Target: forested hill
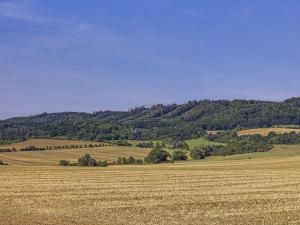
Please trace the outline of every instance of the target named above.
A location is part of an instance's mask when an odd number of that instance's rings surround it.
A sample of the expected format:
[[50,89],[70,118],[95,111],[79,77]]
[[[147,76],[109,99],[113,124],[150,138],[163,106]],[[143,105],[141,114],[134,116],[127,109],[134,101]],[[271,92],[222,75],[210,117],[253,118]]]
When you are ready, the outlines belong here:
[[65,112],[63,113],[44,113],[39,115],[27,117],[21,117],[0,121],[0,140],[15,140],[26,139],[30,137],[56,137],[93,140],[126,139],[160,139],[170,137],[174,137],[191,138],[203,135],[204,130],[229,130],[238,127],[246,128],[265,127],[282,124],[295,124],[300,125],[300,98],[292,98],[281,102],[245,100],[235,100],[231,101],[225,100],[209,101],[211,100],[191,101],[185,104],[155,105],[149,108],[143,107],[136,108],[126,112],[114,111],[101,111],[90,114],[86,113]]

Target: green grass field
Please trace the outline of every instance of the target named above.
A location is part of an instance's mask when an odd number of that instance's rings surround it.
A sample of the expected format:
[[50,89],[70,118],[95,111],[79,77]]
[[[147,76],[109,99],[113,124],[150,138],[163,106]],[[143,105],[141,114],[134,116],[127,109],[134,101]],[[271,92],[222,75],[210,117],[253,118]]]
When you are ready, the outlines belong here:
[[199,146],[208,146],[221,145],[225,145],[222,143],[210,141],[207,140],[202,138],[197,138],[199,139],[192,139],[186,140],[186,142],[189,146],[191,148]]
[[[203,138],[196,138],[198,139],[193,139],[185,140],[186,142],[189,146],[191,148],[199,146],[208,146],[219,145],[223,145],[223,143],[213,142],[214,141],[209,141]],[[134,146],[141,142],[148,142],[146,141],[129,140],[127,141]],[[157,140],[148,140],[151,141],[154,143],[158,143],[157,142],[161,143],[163,141]]]
[[277,125],[272,127],[285,128],[298,129],[300,129],[300,126],[298,125]]
[[273,149],[271,151],[265,152],[258,152],[252,153],[238,154],[230,156],[220,157],[221,156],[212,157],[208,157],[207,160],[215,161],[232,160],[247,160],[251,158],[251,159],[268,158],[283,158],[296,156],[300,156],[300,145],[275,145]]
[[134,146],[135,146],[140,143],[144,142],[148,142],[152,141],[154,144],[158,142],[161,143],[163,142],[160,140],[147,140],[143,141],[135,140],[127,140],[128,142]]

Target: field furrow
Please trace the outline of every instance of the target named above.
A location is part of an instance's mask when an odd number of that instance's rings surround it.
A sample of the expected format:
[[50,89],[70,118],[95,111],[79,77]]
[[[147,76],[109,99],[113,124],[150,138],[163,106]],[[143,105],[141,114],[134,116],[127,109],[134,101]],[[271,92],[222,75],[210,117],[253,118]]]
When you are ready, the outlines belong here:
[[[277,165],[278,158],[270,159],[245,160],[243,164],[239,163],[217,162],[209,161],[196,163],[192,162],[149,166],[115,166],[107,168],[66,168],[43,166],[4,166],[0,168],[0,195],[1,201],[0,216],[5,219],[0,221],[0,225],[69,224],[183,224],[273,224],[299,224],[300,218],[300,166],[293,168],[296,162],[300,165],[299,157],[280,159],[282,167]],[[264,164],[264,160],[270,162]]]

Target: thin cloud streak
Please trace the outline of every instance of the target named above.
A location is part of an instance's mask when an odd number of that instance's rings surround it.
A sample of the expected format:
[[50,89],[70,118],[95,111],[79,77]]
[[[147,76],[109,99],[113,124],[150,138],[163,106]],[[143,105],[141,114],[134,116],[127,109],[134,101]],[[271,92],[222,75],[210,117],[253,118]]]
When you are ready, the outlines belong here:
[[93,0],[89,1],[49,0],[0,0],[0,97],[0,103],[7,106],[2,109],[2,114],[22,112],[24,114],[48,111],[63,111],[67,110],[86,111],[105,109],[125,109],[129,107],[147,104],[181,102],[191,99],[214,98],[238,98],[279,99],[299,94],[299,47],[300,33],[297,25],[299,18],[297,4],[284,4],[290,9],[282,12],[282,7],[276,9],[272,0],[262,6],[261,1],[256,0],[250,3],[219,1],[217,5],[211,1],[183,0],[133,1],[117,1]]
[[4,1],[0,2],[0,16],[3,17],[18,20],[25,22],[35,23],[38,24],[55,23],[59,23],[64,22],[63,20],[55,18],[48,17],[44,15],[39,14],[33,6],[33,1],[31,0],[16,0],[12,1]]
[[30,21],[35,21],[38,19],[34,12],[32,10],[31,6],[30,1],[26,0],[21,0],[17,1],[0,1],[0,16],[2,17],[6,17],[19,20]]
[[12,19],[34,24],[41,25],[56,25],[73,32],[83,32],[89,30],[92,26],[85,21],[74,18],[63,18],[52,16],[47,15],[40,13],[38,9],[34,5],[35,0],[16,0],[10,1],[0,0],[0,17]]

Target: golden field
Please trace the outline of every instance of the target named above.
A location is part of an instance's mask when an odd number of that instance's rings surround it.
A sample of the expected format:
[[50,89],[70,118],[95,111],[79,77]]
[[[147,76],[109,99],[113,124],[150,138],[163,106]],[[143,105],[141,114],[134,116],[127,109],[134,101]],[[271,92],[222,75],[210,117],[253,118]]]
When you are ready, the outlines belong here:
[[257,134],[263,136],[269,136],[267,135],[271,132],[274,132],[278,134],[290,133],[293,132],[300,133],[300,129],[288,128],[275,127],[273,128],[261,128],[253,129],[238,131],[238,135],[240,136],[245,135],[255,135]]
[[68,160],[71,162],[77,162],[78,158],[82,156],[86,153],[90,154],[94,158],[99,161],[99,160],[103,161],[104,160],[111,161],[109,162],[115,161],[120,157],[127,157],[131,156],[142,159],[148,154],[149,150],[140,148],[125,147],[117,146],[105,146],[107,147],[83,148],[79,149],[61,150],[32,151],[20,152],[22,151],[17,152],[5,153],[0,153],[0,160],[2,160],[6,163],[10,165],[41,166],[48,166],[58,165],[59,161],[63,159]]
[[[272,154],[260,157],[259,153],[253,155],[253,159],[249,160],[246,155],[227,157],[218,157],[200,161],[190,161],[172,164],[129,166],[112,166],[105,168],[62,167],[54,166],[0,166],[0,194],[1,204],[0,211],[0,225],[33,225],[76,224],[80,225],[93,224],[176,224],[203,224],[207,225],[264,224],[276,225],[291,224],[300,224],[300,156],[292,153],[299,153],[300,146],[277,146]],[[4,153],[8,155],[14,153]],[[283,154],[286,149],[287,153]]]
[[34,146],[44,148],[48,146],[49,147],[69,145],[80,145],[97,144],[101,144],[99,143],[105,144],[102,142],[85,141],[69,140],[49,139],[30,139],[28,140],[11,144],[7,145],[0,145],[0,148],[11,148],[9,149],[16,148],[17,150],[30,146]]

